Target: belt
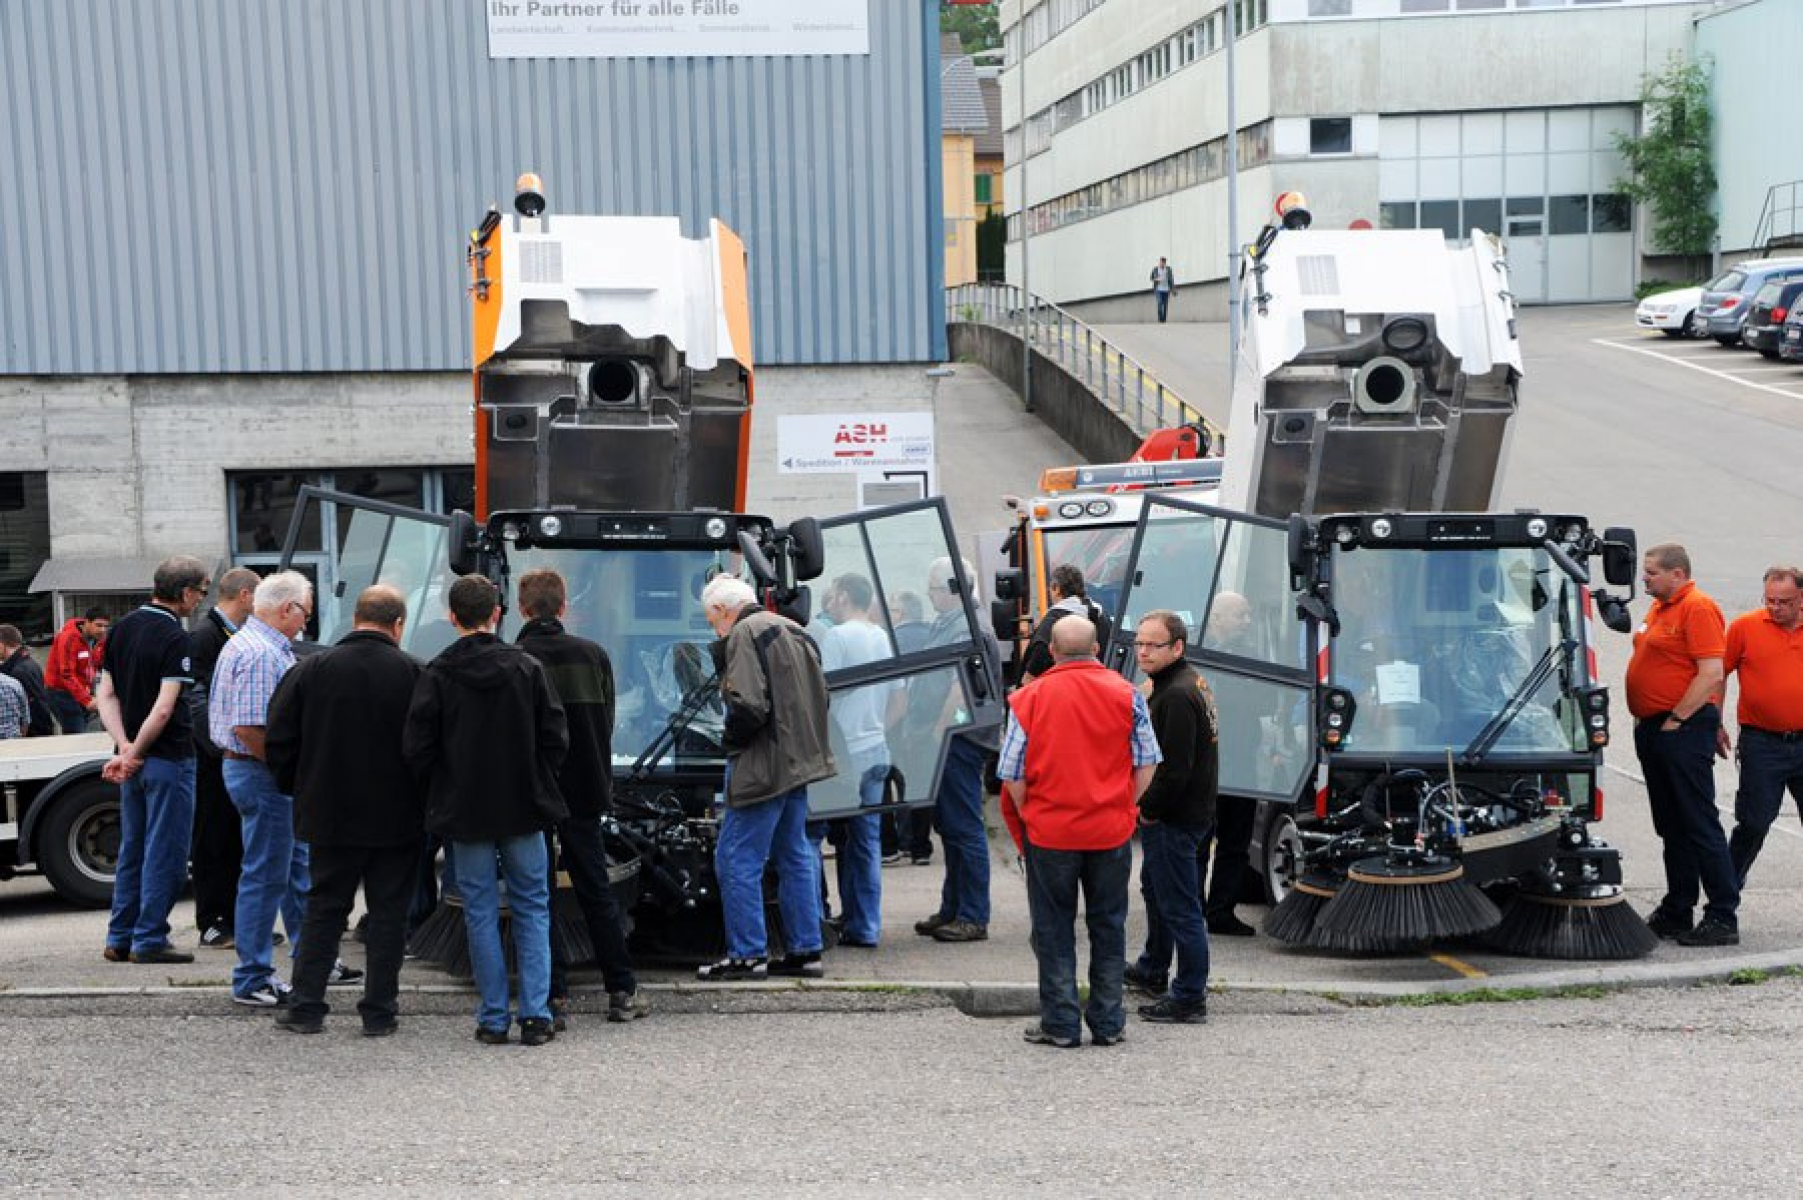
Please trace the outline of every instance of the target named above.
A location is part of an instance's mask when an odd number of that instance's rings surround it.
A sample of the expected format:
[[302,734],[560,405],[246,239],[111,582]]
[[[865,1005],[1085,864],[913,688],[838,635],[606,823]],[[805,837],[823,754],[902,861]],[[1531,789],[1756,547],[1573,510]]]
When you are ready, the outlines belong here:
[[1760,734],[1786,743],[1803,741],[1803,730],[1796,730],[1785,732],[1776,731],[1743,724],[1739,727],[1743,733],[1748,732]]
[[254,756],[226,749],[222,751],[223,756],[226,760],[252,762],[261,761]]

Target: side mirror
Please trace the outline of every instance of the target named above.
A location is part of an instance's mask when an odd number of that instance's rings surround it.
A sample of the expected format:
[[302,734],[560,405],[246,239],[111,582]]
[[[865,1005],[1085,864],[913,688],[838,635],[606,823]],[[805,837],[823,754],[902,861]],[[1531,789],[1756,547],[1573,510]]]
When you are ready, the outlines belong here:
[[1025,574],[1018,568],[1009,568],[995,572],[994,597],[999,601],[1017,602],[1021,598]]
[[754,577],[761,586],[769,587],[778,584],[777,571],[765,553],[757,538],[748,530],[741,529],[738,533],[738,540],[741,552]]
[[481,531],[472,515],[462,510],[454,510],[451,515],[448,537],[448,565],[452,573],[459,576],[468,575],[480,571],[479,546]]
[[1639,557],[1635,532],[1631,528],[1611,527],[1605,530],[1603,547],[1604,575],[1608,583],[1618,586],[1633,586],[1639,565]]
[[1300,514],[1291,514],[1288,519],[1286,531],[1287,555],[1293,590],[1305,590],[1314,572],[1312,541],[1307,520]]
[[803,581],[819,578],[825,568],[825,554],[823,537],[818,520],[812,517],[803,517],[791,522],[786,531],[792,542],[791,551],[796,580]]
[[779,594],[775,597],[774,608],[777,613],[804,627],[810,623],[812,614],[811,601],[811,590],[804,585],[797,588],[786,596]]
[[1632,615],[1626,600],[1609,594],[1598,589],[1591,593],[1597,604],[1599,614],[1606,627],[1618,633],[1630,633],[1633,627]]
[[1017,601],[1004,599],[995,599],[990,602],[990,618],[993,631],[999,642],[1014,642],[1020,635],[1020,611]]

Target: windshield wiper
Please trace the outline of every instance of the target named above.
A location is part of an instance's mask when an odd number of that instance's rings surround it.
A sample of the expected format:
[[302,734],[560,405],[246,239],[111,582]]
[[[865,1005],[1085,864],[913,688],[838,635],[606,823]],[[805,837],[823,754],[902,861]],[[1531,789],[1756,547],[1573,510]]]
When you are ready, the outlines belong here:
[[1504,705],[1477,734],[1460,755],[1462,765],[1473,766],[1481,763],[1533,695],[1569,657],[1576,646],[1575,640],[1567,638],[1548,647],[1534,667],[1513,691]]

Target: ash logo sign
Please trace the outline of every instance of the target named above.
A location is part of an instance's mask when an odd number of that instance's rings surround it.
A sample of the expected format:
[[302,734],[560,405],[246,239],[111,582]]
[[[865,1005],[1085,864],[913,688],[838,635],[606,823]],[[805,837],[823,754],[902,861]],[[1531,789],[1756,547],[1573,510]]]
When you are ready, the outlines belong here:
[[935,458],[932,413],[911,413],[823,415],[785,415],[779,419],[778,458],[781,471],[786,474],[908,469],[916,471],[930,469]]

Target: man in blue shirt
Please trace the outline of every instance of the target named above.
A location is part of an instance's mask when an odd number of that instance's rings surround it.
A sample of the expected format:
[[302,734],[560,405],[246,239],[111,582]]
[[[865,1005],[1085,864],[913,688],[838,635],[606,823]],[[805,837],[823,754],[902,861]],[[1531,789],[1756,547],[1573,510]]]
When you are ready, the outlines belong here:
[[194,955],[170,947],[168,916],[185,882],[194,803],[195,767],[191,725],[181,692],[193,683],[187,632],[182,625],[212,586],[204,566],[195,558],[179,556],[164,560],[154,572],[152,601],[114,625],[96,695],[96,706],[106,731],[113,737],[117,751],[102,770],[103,777],[121,786],[120,848],[104,956],[110,962],[191,963]]

